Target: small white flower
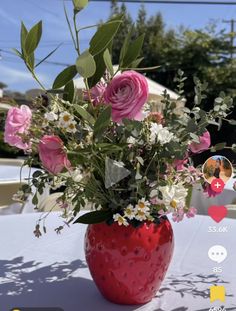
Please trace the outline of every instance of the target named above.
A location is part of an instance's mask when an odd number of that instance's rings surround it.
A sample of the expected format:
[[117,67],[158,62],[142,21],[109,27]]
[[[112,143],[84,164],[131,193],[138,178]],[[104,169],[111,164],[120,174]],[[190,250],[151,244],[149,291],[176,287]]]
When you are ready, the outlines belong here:
[[157,141],[157,136],[159,132],[163,127],[161,124],[156,124],[158,123],[151,122],[150,132],[150,136],[149,139],[151,144],[155,144]]
[[77,125],[76,121],[71,121],[68,125],[66,129],[67,132],[72,133],[76,133],[77,131],[76,125]]
[[134,207],[130,204],[125,208],[124,212],[124,216],[129,219],[131,220],[135,218],[135,211]]
[[50,121],[54,121],[58,119],[58,115],[52,111],[45,113],[44,116],[46,120]]
[[74,182],[80,182],[83,178],[83,176],[80,169],[78,168],[77,167],[74,171],[70,172],[70,174]]
[[135,219],[140,220],[138,221],[142,221],[147,220],[150,215],[151,214],[147,211],[138,209],[136,212]]
[[73,116],[67,112],[63,112],[60,114],[59,121],[59,126],[63,128],[67,128],[72,121],[74,121],[73,118]]
[[173,186],[166,185],[168,186],[159,187],[160,192],[161,191],[163,198],[163,204],[168,208],[173,208],[175,209],[181,206],[185,206],[185,201],[188,194],[188,192],[186,188],[181,184],[176,184],[178,185],[171,185]]
[[158,141],[163,145],[170,142],[174,138],[174,134],[169,131],[165,126],[164,128],[160,130],[157,136]]
[[131,145],[134,145],[137,141],[133,136],[129,136],[127,139],[127,143]]
[[118,222],[118,225],[121,226],[121,225],[128,226],[129,224],[127,220],[121,215],[118,213],[114,214],[113,217],[114,221]]
[[137,203],[135,207],[136,212],[140,210],[140,211],[149,212],[150,210],[150,202],[145,200],[145,198],[142,198],[142,199],[138,201],[138,205]]
[[163,145],[170,142],[174,138],[174,134],[169,131],[167,127],[163,127],[162,124],[158,124],[153,122],[151,123],[150,132],[150,137],[149,139],[151,144],[154,144],[158,142],[162,145]]

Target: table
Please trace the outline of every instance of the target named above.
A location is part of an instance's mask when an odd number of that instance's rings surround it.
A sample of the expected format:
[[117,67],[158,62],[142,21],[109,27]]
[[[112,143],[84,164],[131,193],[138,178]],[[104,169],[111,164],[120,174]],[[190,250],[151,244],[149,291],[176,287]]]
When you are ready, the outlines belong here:
[[[86,226],[79,224],[73,225],[58,236],[54,230],[61,222],[57,213],[51,213],[47,221],[47,234],[38,239],[34,237],[32,233],[39,214],[33,214],[15,215],[0,217],[0,243],[1,247],[0,258],[0,306],[1,310],[7,311],[14,307],[60,307],[67,311],[132,311],[136,310],[143,311],[208,311],[211,306],[221,306],[218,302],[211,304],[209,300],[209,287],[215,284],[224,285],[227,293],[226,304],[227,310],[236,310],[236,262],[235,239],[236,221],[231,219],[222,220],[222,225],[228,227],[228,233],[207,233],[209,227],[216,224],[207,216],[198,216],[194,219],[186,220],[179,224],[173,223],[175,238],[175,246],[174,257],[164,282],[156,298],[146,305],[128,306],[115,305],[107,301],[101,296],[92,280],[85,261],[83,246],[83,242]],[[215,265],[208,257],[208,249],[215,244],[221,244],[228,249],[228,258],[222,263],[223,273],[218,276],[212,273],[212,269]]]
[[[20,181],[20,166],[8,165],[0,165],[0,184],[3,183],[11,183]],[[29,177],[30,176],[32,176],[33,172],[37,170],[36,168],[32,168],[30,171],[28,166],[24,166],[22,169],[22,171],[21,175],[22,181],[26,181]]]
[[[11,195],[11,191],[13,191],[12,195],[14,194],[15,189],[18,189],[18,184],[20,184],[20,181],[27,183],[27,181],[31,176],[32,178],[33,173],[39,169],[35,168],[29,168],[28,166],[24,166],[21,172],[21,168],[20,166],[10,165],[1,165],[0,163],[0,187],[4,185],[8,187],[8,185],[14,189],[14,190],[9,190]],[[32,203],[32,199],[33,195],[30,195],[22,210],[22,206],[21,204],[16,202],[11,204],[8,208],[0,209],[0,215],[10,214],[23,212],[24,213],[35,212],[34,207]],[[43,194],[38,196],[39,201],[44,199],[49,193],[49,188],[45,188]],[[36,190],[35,187],[32,187],[32,191],[34,194]],[[4,187],[2,187],[3,189],[3,193],[0,192],[0,195],[4,195]]]

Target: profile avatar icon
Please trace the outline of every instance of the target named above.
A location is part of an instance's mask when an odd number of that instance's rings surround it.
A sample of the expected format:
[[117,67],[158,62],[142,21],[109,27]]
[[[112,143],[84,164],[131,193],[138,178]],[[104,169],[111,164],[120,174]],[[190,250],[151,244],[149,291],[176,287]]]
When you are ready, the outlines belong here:
[[215,155],[207,159],[203,166],[203,171],[204,177],[207,182],[211,184],[216,179],[221,179],[224,183],[224,184],[232,177],[233,171],[232,165],[230,161],[225,157],[220,155]]

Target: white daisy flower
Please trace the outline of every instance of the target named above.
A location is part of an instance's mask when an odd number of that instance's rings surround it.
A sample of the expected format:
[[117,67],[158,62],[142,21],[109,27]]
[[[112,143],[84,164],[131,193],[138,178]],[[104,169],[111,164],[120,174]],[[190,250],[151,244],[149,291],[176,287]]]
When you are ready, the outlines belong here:
[[127,220],[121,215],[118,213],[117,213],[113,215],[113,218],[115,222],[118,222],[118,225],[121,226],[121,225],[128,226],[129,224]]
[[46,120],[51,121],[56,121],[58,119],[58,115],[52,111],[45,113],[44,116]]
[[77,131],[76,125],[77,125],[76,121],[71,121],[68,125],[66,129],[67,132],[72,133],[76,133]]
[[169,186],[169,185],[161,187],[159,187],[160,192],[161,191],[163,198],[163,204],[168,208],[173,208],[175,209],[179,207],[180,206],[184,206],[185,204],[186,198],[188,194],[188,190],[181,184],[176,184],[178,185],[173,185]]
[[135,207],[137,213],[138,210],[140,210],[145,212],[149,212],[150,210],[150,202],[145,200],[145,198],[141,198],[143,199],[139,200]]
[[73,116],[67,112],[63,112],[60,114],[59,121],[59,125],[64,128],[67,128],[72,121],[74,121],[73,118]]
[[134,207],[130,204],[125,208],[124,212],[124,216],[129,219],[131,220],[135,218],[135,211]]
[[136,219],[140,221],[142,221],[147,220],[150,215],[149,211],[144,211],[146,210],[137,209],[139,210],[136,210],[135,220]]

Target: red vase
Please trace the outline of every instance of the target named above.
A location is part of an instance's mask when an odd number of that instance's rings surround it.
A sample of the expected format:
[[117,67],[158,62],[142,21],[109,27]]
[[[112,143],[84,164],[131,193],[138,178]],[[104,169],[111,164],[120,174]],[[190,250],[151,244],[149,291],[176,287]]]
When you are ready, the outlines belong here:
[[85,251],[87,263],[94,281],[102,294],[107,299],[118,304],[141,304],[149,302],[156,294],[164,278],[172,257],[174,245],[173,231],[170,222],[166,219],[162,219],[160,224],[148,222],[137,228],[130,225],[128,227],[120,226],[116,223],[109,225],[105,223],[90,225],[88,226],[85,238]]

